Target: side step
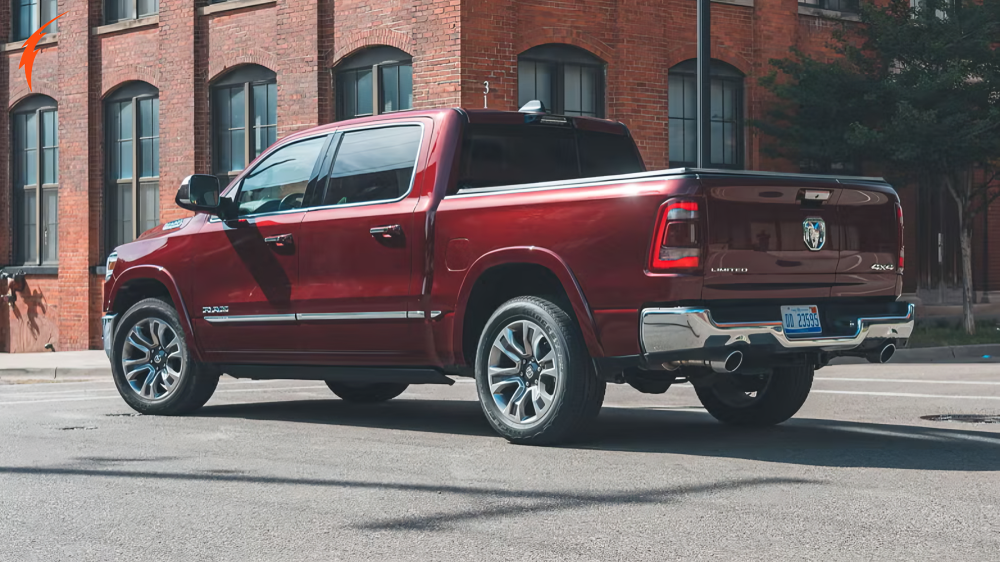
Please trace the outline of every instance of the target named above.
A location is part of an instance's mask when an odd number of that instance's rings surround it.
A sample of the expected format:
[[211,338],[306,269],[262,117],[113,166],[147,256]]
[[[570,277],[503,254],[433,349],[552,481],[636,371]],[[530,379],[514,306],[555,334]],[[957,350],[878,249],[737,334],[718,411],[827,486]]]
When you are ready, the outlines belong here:
[[269,365],[219,364],[219,370],[235,378],[265,380],[316,380],[361,383],[445,384],[452,385],[454,381],[436,369],[428,368],[358,367],[300,365]]

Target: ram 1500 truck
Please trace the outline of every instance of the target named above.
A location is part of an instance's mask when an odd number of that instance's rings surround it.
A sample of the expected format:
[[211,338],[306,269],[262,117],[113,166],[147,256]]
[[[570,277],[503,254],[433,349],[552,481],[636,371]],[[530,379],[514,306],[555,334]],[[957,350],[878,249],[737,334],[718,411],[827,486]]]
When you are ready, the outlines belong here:
[[723,422],[741,425],[776,425],[794,415],[807,398],[815,371],[837,356],[852,355],[884,363],[912,332],[913,307],[900,301],[903,221],[897,194],[881,179],[694,169],[646,171],[632,137],[622,123],[536,112],[442,109],[397,113],[334,123],[291,135],[267,149],[223,190],[216,176],[192,175],[181,184],[175,203],[196,214],[155,228],[109,255],[104,294],[104,342],[122,398],[139,413],[173,415],[193,412],[209,400],[222,373],[238,378],[323,380],[343,400],[371,403],[393,399],[411,384],[451,384],[455,377],[474,377],[483,412],[497,432],[515,443],[555,443],[579,434],[599,413],[607,383],[627,383],[643,393],[661,393],[677,382],[690,382],[707,411]]

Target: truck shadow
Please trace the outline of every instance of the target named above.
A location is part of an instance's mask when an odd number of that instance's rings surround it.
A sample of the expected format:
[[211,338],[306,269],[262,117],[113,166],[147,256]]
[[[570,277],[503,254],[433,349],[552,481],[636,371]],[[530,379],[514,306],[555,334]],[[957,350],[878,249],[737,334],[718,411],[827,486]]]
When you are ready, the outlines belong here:
[[[837,420],[797,418],[776,427],[753,429],[734,428],[720,424],[701,409],[654,409],[605,407],[587,438],[566,447],[580,449],[686,455],[752,460],[808,466],[881,468],[954,471],[1000,471],[1000,433],[919,426],[865,423]],[[440,433],[499,439],[487,423],[477,402],[469,401],[399,399],[379,405],[358,405],[336,400],[278,402],[208,406],[200,411],[201,416],[280,421]]]

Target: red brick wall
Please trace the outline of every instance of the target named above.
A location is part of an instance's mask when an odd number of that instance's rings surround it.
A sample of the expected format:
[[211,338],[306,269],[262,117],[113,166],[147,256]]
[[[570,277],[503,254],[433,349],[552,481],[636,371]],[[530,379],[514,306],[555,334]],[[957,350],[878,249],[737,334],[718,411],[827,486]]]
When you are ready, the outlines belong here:
[[[103,97],[129,80],[143,80],[159,88],[161,140],[161,222],[187,215],[172,203],[177,184],[189,173],[210,173],[210,82],[243,63],[261,64],[278,74],[278,137],[334,119],[333,76],[337,64],[363,47],[387,45],[404,50],[414,58],[414,107],[483,106],[483,81],[490,81],[489,107],[501,109],[517,108],[517,55],[543,43],[563,43],[583,48],[607,63],[606,115],[629,124],[651,169],[668,166],[667,73],[672,66],[695,56],[696,3],[690,0],[643,2],[616,0],[327,0],[285,0],[198,16],[209,0],[161,0],[158,25],[93,36],[91,29],[101,24],[101,0],[60,0],[59,43],[43,47],[34,64],[34,91],[52,96],[60,106],[60,260],[58,277],[29,275],[30,296],[39,291],[32,314],[20,310],[0,315],[0,351],[36,349],[51,339],[57,349],[99,348],[102,278],[89,270],[103,263],[103,186],[104,164]],[[713,55],[746,73],[745,96],[748,117],[759,117],[768,97],[755,81],[769,71],[768,59],[786,56],[791,45],[815,54],[823,52],[832,23],[798,13],[797,0],[755,0],[755,7],[713,2]],[[6,110],[0,116],[0,265],[12,262],[9,122]],[[0,107],[8,108],[29,94],[19,62],[20,51],[0,53]],[[764,159],[760,153],[761,140],[748,130],[746,160],[749,168],[795,170],[790,163]],[[990,254],[1000,256],[1000,205],[996,205],[991,216]],[[10,1],[0,1],[0,38],[10,35]],[[1000,258],[990,261],[991,285],[1000,288]],[[50,327],[32,332],[30,317]]]

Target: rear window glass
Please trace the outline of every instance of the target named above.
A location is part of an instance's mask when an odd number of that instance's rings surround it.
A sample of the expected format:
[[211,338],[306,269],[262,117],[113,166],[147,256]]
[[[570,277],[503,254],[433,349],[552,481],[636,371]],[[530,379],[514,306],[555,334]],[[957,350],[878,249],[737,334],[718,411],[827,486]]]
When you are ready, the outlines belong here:
[[585,177],[641,172],[643,168],[633,143],[628,136],[559,127],[488,124],[474,124],[467,127],[464,134],[457,190],[464,190],[574,179]]

